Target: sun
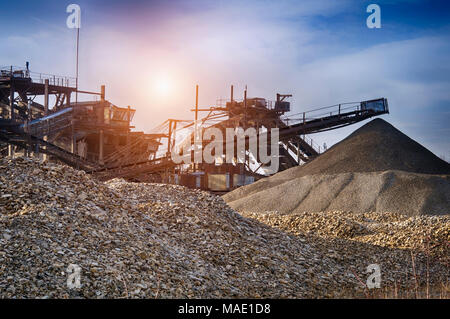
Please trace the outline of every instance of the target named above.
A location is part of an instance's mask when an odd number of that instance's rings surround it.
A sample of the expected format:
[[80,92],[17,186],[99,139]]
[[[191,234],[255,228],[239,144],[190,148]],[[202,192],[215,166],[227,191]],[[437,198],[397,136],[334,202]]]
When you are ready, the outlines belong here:
[[160,95],[164,96],[168,95],[171,89],[171,83],[170,79],[166,76],[159,76],[159,77],[155,79],[154,87],[157,94]]

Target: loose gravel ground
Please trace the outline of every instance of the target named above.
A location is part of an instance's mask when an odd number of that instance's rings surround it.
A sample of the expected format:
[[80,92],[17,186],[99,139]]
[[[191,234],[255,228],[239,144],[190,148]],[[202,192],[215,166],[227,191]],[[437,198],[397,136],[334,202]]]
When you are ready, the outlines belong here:
[[[48,163],[42,164],[26,158],[11,159],[3,157],[0,161],[0,298],[268,298],[308,298],[365,297],[364,281],[367,277],[366,268],[371,262],[380,264],[382,275],[382,289],[396,285],[412,290],[418,278],[418,286],[427,283],[425,274],[429,269],[429,282],[435,296],[441,296],[443,292],[440,285],[448,279],[448,268],[439,257],[414,250],[414,267],[411,262],[411,250],[387,247],[340,238],[331,240],[310,234],[294,233],[271,226],[262,221],[244,217],[232,210],[221,198],[205,192],[172,185],[133,183],[117,180],[102,183],[81,172],[65,166]],[[81,267],[80,288],[69,288],[67,282],[69,278],[68,267],[71,263]]]

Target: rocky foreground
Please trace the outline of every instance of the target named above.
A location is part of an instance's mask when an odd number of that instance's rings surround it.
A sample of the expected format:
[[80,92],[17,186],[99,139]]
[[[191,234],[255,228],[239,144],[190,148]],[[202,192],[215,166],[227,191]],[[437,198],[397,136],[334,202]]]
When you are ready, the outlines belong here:
[[[42,164],[26,158],[11,159],[2,158],[0,164],[0,298],[234,298],[294,298],[365,297],[367,292],[363,286],[368,276],[365,269],[369,264],[378,263],[381,269],[381,291],[392,293],[392,288],[409,291],[413,297],[415,287],[431,286],[430,297],[447,297],[448,265],[444,257],[447,252],[431,253],[416,247],[400,245],[380,245],[372,241],[360,242],[346,238],[328,238],[309,232],[285,229],[255,216],[244,217],[232,210],[221,198],[208,193],[170,185],[128,183],[122,180],[113,180],[106,183],[99,182],[84,173],[65,166],[48,163]],[[80,288],[69,288],[67,282],[70,277],[67,268],[71,263],[80,266]],[[436,235],[448,245],[449,220],[441,216],[428,224],[441,226],[445,229]],[[315,228],[322,229],[320,219],[311,218]],[[350,228],[358,232],[362,230],[350,223]],[[426,223],[420,226],[427,233]]]
[[[358,213],[339,211],[306,213],[282,214],[276,212],[257,213],[241,212],[243,216],[260,221],[265,224],[298,236],[307,236],[318,245],[325,249],[331,246],[339,255],[334,256],[336,260],[343,264],[353,265],[357,269],[362,268],[367,261],[383,265],[384,279],[394,286],[389,297],[426,297],[427,289],[430,298],[430,288],[436,293],[434,297],[449,297],[449,290],[450,238],[450,216],[410,216],[387,212],[383,213],[372,212],[364,213]],[[415,280],[412,286],[407,284],[411,279]],[[395,288],[402,290],[396,296]],[[405,285],[399,289],[398,284]],[[430,280],[431,276],[438,280]]]

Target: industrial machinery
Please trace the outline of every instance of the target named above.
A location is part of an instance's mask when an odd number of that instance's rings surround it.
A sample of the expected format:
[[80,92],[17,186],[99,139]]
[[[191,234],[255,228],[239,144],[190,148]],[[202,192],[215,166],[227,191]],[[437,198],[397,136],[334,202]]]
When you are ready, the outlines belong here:
[[[156,130],[164,135],[161,139],[161,145],[158,156],[138,165],[132,164],[128,167],[123,166],[95,172],[100,178],[107,179],[118,174],[122,177],[146,180],[152,175],[152,180],[183,185],[218,192],[225,192],[267,176],[264,163],[259,160],[258,154],[252,154],[247,140],[245,144],[245,154],[239,158],[235,157],[234,163],[228,163],[222,158],[217,157],[215,163],[195,163],[194,159],[195,131],[202,135],[206,128],[218,128],[225,137],[227,128],[254,128],[263,135],[272,128],[279,128],[279,171],[307,163],[325,150],[315,143],[308,135],[314,133],[335,129],[356,123],[377,115],[389,113],[387,100],[384,98],[368,101],[338,104],[286,116],[290,109],[290,104],[287,100],[291,95],[277,94],[277,101],[271,101],[261,98],[247,98],[245,90],[243,100],[234,100],[232,86],[231,91],[231,98],[227,101],[220,101],[218,105],[207,108],[198,108],[198,104],[192,111],[198,113],[207,111],[207,115],[195,121],[186,121],[171,119],[164,122]],[[171,153],[176,152],[180,153],[186,145],[190,145],[191,165],[175,164],[171,159]],[[211,141],[202,139],[200,149],[204,148]],[[227,141],[223,139],[224,149]]]
[[[274,102],[260,97],[248,98],[246,89],[242,100],[235,100],[232,85],[230,99],[205,108],[198,108],[198,85],[196,91],[195,120],[168,119],[150,133],[132,131],[131,121],[136,111],[130,107],[118,107],[105,99],[105,86],[99,93],[78,90],[74,85],[74,79],[30,72],[27,64],[26,68],[8,67],[0,68],[0,145],[0,152],[13,156],[15,152],[22,152],[26,155],[47,156],[83,170],[103,180],[118,177],[139,181],[172,183],[219,192],[225,192],[272,174],[261,160],[259,154],[254,154],[249,146],[249,138],[245,140],[243,154],[236,153],[231,163],[226,161],[223,156],[216,156],[213,163],[191,161],[190,164],[173,162],[173,155],[180,154],[186,145],[191,145],[189,156],[194,160],[196,148],[203,149],[211,140],[204,139],[199,146],[196,137],[208,128],[218,129],[225,137],[227,129],[255,129],[258,139],[270,137],[271,129],[277,128],[279,133],[277,152],[271,149],[270,154],[278,153],[279,171],[306,163],[316,157],[323,151],[308,135],[338,128],[362,121],[371,117],[389,113],[388,104],[385,98],[359,102],[343,103],[289,115],[291,94],[277,94]],[[77,98],[72,100],[72,93],[89,94],[100,98],[95,100],[79,102]],[[44,96],[44,104],[35,102],[35,96]],[[53,96],[54,104],[49,106],[50,96]],[[232,146],[235,150],[237,142],[232,140]],[[231,142],[222,139],[223,146]],[[199,114],[206,112],[206,116],[199,118]]]
[[[101,167],[116,166],[120,164],[147,160],[151,153],[155,153],[159,145],[157,140],[160,136],[151,135],[132,131],[130,123],[136,111],[130,107],[124,108],[118,107],[105,99],[105,86],[101,87],[101,93],[76,90],[74,79],[45,74],[38,74],[30,72],[27,65],[26,69],[15,67],[0,68],[0,139],[3,143],[0,151],[5,155],[13,155],[16,149],[21,150],[25,153],[47,154],[69,165],[89,171],[93,171]],[[71,99],[73,92],[98,96],[99,100],[78,102]],[[41,104],[35,101],[36,96],[43,96],[45,103]],[[50,108],[50,97],[53,97],[54,103]]]

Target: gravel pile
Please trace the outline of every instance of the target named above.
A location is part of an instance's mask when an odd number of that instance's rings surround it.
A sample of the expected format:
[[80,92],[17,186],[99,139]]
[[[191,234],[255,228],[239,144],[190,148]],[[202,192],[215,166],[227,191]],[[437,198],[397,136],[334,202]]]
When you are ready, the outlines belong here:
[[276,186],[230,201],[228,195],[223,196],[229,205],[237,211],[251,211],[255,212],[278,211],[283,214],[308,212],[331,211],[338,210],[360,212],[394,212],[414,216],[426,214],[433,215],[444,215],[450,213],[450,175],[432,175],[412,173],[397,171],[385,171],[383,172],[361,173],[346,173],[330,175],[321,174],[309,175],[293,179]]
[[[48,163],[42,165],[32,160],[21,158],[13,160],[2,158],[0,165],[0,298],[26,298],[31,297],[54,298],[111,298],[132,297],[161,298],[264,297],[328,297],[340,295],[342,286],[357,291],[358,283],[352,275],[304,239],[290,235],[239,215],[229,208],[220,197],[178,186],[129,183],[122,180],[113,180],[105,184],[69,167]],[[69,289],[66,283],[68,278],[67,268],[71,263],[81,267],[81,289]]]
[[[389,298],[450,298],[449,280],[450,276],[450,218],[446,216],[424,216],[412,217],[391,213],[355,213],[338,211],[328,212],[303,213],[284,215],[277,212],[257,213],[241,213],[245,217],[254,219],[268,225],[314,242],[316,249],[324,251],[328,250],[328,255],[333,258],[341,265],[345,265],[351,270],[360,269],[369,263],[374,263],[380,265],[381,275],[385,289],[366,291],[366,297]],[[355,271],[355,274],[363,285],[365,277]]]
[[444,264],[450,263],[450,216],[418,216],[414,217],[393,213],[379,213],[375,212],[365,213],[357,213],[338,211],[309,213],[307,212],[284,215],[276,212],[260,213],[241,213],[246,217],[255,219],[269,225],[297,235],[316,235],[322,238],[329,239],[340,238],[390,248],[406,249],[423,252],[440,258]]
[[225,200],[230,206],[238,211],[262,212],[276,210],[282,213],[294,213],[336,210],[362,212],[372,211],[383,212],[387,211],[410,215],[426,214],[441,215],[450,213],[450,164],[442,160],[383,120],[377,119],[365,125],[312,161],[302,166],[292,168],[233,191],[223,196]]
[[[0,165],[0,298],[218,298],[249,297],[296,298],[347,297],[364,296],[364,288],[359,281],[367,279],[366,267],[372,263],[379,263],[382,271],[382,287],[390,287],[394,284],[406,287],[416,284],[412,274],[417,273],[420,286],[425,284],[425,270],[430,269],[429,283],[439,286],[448,275],[447,268],[438,260],[426,258],[424,254],[417,253],[413,268],[409,251],[340,239],[339,243],[306,234],[292,234],[238,214],[228,207],[221,198],[204,192],[173,185],[128,183],[122,180],[113,180],[106,183],[99,182],[81,172],[68,167],[49,163],[43,164],[24,158],[12,160],[3,158]],[[80,288],[70,289],[67,285],[69,264],[77,264],[81,269]]]

